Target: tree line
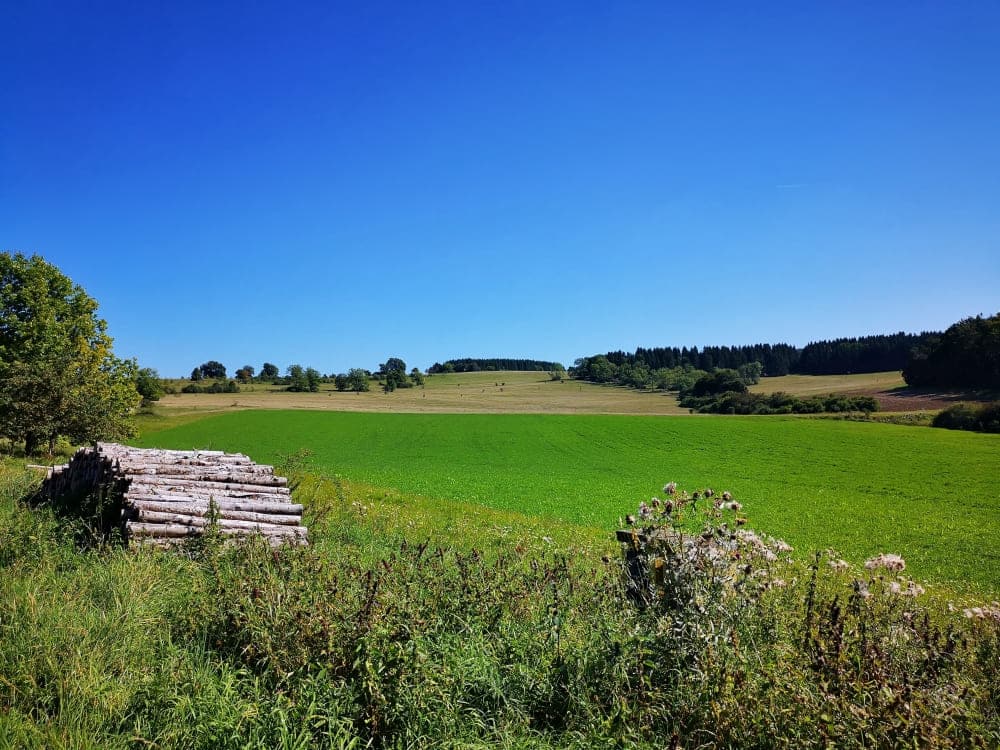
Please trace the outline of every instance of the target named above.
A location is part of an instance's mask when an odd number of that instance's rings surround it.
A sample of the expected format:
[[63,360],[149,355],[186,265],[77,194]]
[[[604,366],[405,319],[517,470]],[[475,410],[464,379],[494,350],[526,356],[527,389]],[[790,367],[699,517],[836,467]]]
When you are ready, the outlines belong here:
[[821,375],[878,372],[904,369],[913,349],[924,346],[941,334],[931,333],[910,334],[901,333],[816,341],[801,348],[783,343],[740,346],[674,347],[637,348],[634,353],[615,351],[576,360],[569,374],[580,379],[641,387],[664,387],[661,383],[673,377],[669,374],[697,371],[710,372],[719,369],[737,369],[758,362],[762,375],[771,377],[792,374]]
[[438,374],[489,371],[561,371],[565,369],[561,363],[529,359],[503,358],[462,358],[460,359],[450,359],[443,363],[435,362],[427,371],[428,375]]

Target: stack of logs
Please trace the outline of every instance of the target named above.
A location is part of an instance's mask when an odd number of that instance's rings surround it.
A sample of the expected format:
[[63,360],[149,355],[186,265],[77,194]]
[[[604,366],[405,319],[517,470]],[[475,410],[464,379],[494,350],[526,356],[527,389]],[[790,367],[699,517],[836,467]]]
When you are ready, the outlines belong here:
[[96,447],[80,449],[67,464],[52,468],[42,490],[44,496],[57,503],[60,498],[99,495],[103,516],[115,519],[126,541],[169,546],[202,533],[211,523],[223,536],[263,535],[273,546],[284,543],[307,544],[307,529],[301,525],[303,506],[292,503],[286,478],[275,475],[273,467],[256,464],[245,455],[211,451],[184,451],[136,448],[110,443],[98,443]]

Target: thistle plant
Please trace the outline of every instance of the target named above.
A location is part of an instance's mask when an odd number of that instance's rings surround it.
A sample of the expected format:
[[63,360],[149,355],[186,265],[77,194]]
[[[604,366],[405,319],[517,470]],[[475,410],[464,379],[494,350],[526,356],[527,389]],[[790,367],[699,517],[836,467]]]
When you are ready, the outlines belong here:
[[793,551],[788,544],[745,528],[746,518],[741,515],[742,505],[727,490],[718,495],[710,488],[689,493],[678,489],[675,482],[664,485],[665,498],[655,497],[640,503],[637,514],[625,517],[629,528],[618,535],[625,544],[630,592],[640,606],[678,614],[682,619],[688,614],[716,619],[732,606],[737,606],[769,589],[786,585],[778,570],[784,554]]

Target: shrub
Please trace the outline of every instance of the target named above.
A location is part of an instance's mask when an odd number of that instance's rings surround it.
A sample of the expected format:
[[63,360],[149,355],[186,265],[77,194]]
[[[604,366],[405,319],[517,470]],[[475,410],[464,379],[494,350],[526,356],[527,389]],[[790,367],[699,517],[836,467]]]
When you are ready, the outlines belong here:
[[964,403],[956,404],[942,411],[935,416],[931,426],[949,429],[1000,433],[1000,401],[984,405],[979,405]]

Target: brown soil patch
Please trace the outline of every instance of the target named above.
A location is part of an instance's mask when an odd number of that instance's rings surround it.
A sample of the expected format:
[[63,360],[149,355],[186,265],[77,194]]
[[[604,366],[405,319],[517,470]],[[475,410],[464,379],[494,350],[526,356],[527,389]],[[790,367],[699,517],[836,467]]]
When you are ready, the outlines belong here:
[[932,392],[918,389],[902,388],[887,390],[870,390],[852,392],[852,395],[865,395],[874,397],[879,404],[880,410],[884,412],[902,412],[939,410],[944,409],[960,401],[981,401],[973,394],[938,392]]

